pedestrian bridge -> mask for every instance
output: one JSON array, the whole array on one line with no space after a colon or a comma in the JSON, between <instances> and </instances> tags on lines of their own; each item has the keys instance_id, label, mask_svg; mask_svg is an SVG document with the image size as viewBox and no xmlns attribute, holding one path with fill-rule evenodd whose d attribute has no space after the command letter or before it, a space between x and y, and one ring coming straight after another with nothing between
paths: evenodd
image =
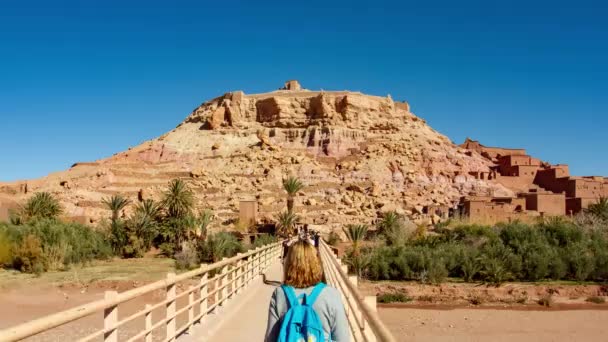
<instances>
[{"instance_id":1,"label":"pedestrian bridge","mask_svg":"<svg viewBox=\"0 0 608 342\"><path fill-rule=\"evenodd\" d=\"M281 243L275 243L208 265L202 265L197 269L177 275L170 272L165 279L120 293L113 291L106 291L103 299L60 312L0 331L0 341L17 341L21 340L42 341L70 340L83 342L92 341L114 342L119 341L165 341L169 342L212 341L263 341L266 325L268 306L272 292L282 282ZM396 341L378 318L375 297L362 297L357 289L357 277L347 275L346 268L336 256L328 245L321 241L320 252L327 283L340 291L344 303L352 337L350 341ZM159 300L144 303L151 293L161 294ZM67 338L61 337L67 329L73 334L82 332L81 336ZM126 303L138 303L139 307L134 309Z\"/></svg>"}]
</instances>

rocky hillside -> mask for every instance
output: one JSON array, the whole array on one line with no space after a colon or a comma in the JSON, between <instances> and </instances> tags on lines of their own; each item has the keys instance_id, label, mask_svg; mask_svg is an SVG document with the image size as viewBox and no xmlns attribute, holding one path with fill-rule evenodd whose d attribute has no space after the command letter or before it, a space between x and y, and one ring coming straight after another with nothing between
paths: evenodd
<instances>
[{"instance_id":1,"label":"rocky hillside","mask_svg":"<svg viewBox=\"0 0 608 342\"><path fill-rule=\"evenodd\" d=\"M486 171L490 165L487 160L458 147L411 112L408 103L393 101L390 96L381 97L346 91L312 91L301 89L296 81L289 81L284 89L262 94L247 95L241 91L231 92L202 104L174 129L166 134L108 158L94 162L78 163L68 170L35 180L0 184L0 201L6 207L22 200L36 191L50 191L61 199L69 216L80 221L94 223L109 213L101 206L101 198L119 193L134 199L157 198L169 180L177 177L187 180L196 192L200 208L211 208L219 219L216 224L228 227L238 215L239 200L258 199L262 217L271 218L286 207L280 180L288 175L296 175L307 185L295 204L303 222L331 227L347 223L370 223L384 211L398 210L420 220L424 205L453 206L461 196L471 194L511 194L505 187L468 176L469 171Z\"/></svg>"}]
</instances>

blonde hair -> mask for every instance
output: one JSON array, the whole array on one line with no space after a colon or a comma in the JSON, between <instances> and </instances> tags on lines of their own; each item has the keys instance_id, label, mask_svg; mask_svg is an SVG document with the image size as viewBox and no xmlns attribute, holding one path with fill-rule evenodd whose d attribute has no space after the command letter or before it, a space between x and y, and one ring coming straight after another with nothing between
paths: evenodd
<instances>
[{"instance_id":1,"label":"blonde hair","mask_svg":"<svg viewBox=\"0 0 608 342\"><path fill-rule=\"evenodd\" d=\"M290 246L287 254L284 269L284 284L297 288L306 288L315 285L323 280L323 271L320 259L319 259L316 248L315 248L307 242L300 240Z\"/></svg>"}]
</instances>

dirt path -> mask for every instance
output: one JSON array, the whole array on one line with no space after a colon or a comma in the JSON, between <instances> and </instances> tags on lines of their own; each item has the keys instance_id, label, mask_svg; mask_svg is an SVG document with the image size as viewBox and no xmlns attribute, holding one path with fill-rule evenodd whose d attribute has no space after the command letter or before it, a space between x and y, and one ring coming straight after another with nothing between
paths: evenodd
<instances>
[{"instance_id":1,"label":"dirt path","mask_svg":"<svg viewBox=\"0 0 608 342\"><path fill-rule=\"evenodd\" d=\"M380 317L394 334L399 341L451 341L455 342L484 341L501 342L499 341L536 342L563 341L608 341L608 311L604 310L539 311L529 310L464 309L444 310L404 308L379 308Z\"/></svg>"}]
</instances>

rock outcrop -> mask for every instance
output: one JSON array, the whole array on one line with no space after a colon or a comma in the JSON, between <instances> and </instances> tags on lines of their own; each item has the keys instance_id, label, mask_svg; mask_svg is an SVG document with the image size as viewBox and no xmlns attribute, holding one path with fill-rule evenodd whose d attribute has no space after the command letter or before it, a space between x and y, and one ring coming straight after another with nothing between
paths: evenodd
<instances>
[{"instance_id":1,"label":"rock outcrop","mask_svg":"<svg viewBox=\"0 0 608 342\"><path fill-rule=\"evenodd\" d=\"M458 147L411 112L409 103L392 101L391 96L381 97L346 91L304 91L297 81L288 81L282 89L270 93L247 95L240 91L228 93L200 105L175 129L166 134L108 158L92 163L77 163L69 170L26 182L0 184L0 194L12 201L21 201L35 191L51 191L61 199L69 216L84 222L95 222L109 213L99 204L102 198L119 192L134 200L158 197L169 180L178 177L188 181L196 193L199 207L212 209L226 225L238 216L239 200L257 197L262 215L272 216L286 207L280 181L287 175L296 175L306 184L301 197L296 199L298 212L304 222L328 227L357 222L370 223L384 211L397 210L415 218L422 215L416 208L444 206L453 207L462 195L510 193L508 189L490 181L474 179L469 173L475 171L487 171L490 165L487 160Z\"/></svg>"}]
</instances>

